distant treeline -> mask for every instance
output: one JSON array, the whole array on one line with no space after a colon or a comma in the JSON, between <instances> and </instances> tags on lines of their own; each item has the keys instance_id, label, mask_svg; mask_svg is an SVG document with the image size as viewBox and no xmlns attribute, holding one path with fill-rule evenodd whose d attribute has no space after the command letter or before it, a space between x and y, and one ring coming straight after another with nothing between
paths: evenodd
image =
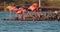
<instances>
[{"instance_id":1,"label":"distant treeline","mask_svg":"<svg viewBox=\"0 0 60 32\"><path fill-rule=\"evenodd\" d=\"M7 3L5 4L10 4L14 3L16 5L25 5L25 4L29 5L33 3L33 2L37 2L38 4L39 0L0 0L0 2L6 1L5 2ZM41 0L41 5L44 6L60 6L60 1L54 0L53 1L49 0Z\"/></svg>"}]
</instances>

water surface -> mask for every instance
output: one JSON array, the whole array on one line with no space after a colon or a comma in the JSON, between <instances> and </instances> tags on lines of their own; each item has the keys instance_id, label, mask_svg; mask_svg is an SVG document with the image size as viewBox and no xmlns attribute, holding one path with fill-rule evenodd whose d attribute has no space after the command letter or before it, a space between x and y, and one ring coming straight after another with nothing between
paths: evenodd
<instances>
[{"instance_id":1,"label":"water surface","mask_svg":"<svg viewBox=\"0 0 60 32\"><path fill-rule=\"evenodd\" d=\"M8 12L0 12L0 27L0 32L60 32L60 22L56 21L5 21L1 20L3 18L9 18L10 17L10 13ZM18 17L17 16L14 12L13 15L14 17Z\"/></svg>"}]
</instances>

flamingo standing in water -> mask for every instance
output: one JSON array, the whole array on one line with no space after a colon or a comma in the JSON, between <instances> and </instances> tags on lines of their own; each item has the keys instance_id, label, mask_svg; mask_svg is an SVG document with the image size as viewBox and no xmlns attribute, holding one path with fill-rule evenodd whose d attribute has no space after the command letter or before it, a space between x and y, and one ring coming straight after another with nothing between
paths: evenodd
<instances>
[{"instance_id":1,"label":"flamingo standing in water","mask_svg":"<svg viewBox=\"0 0 60 32\"><path fill-rule=\"evenodd\" d=\"M22 7L18 9L14 6L7 6L7 7L10 11L14 12L19 15L18 18L24 17L23 18L25 21L25 17L23 15L27 12L25 11L27 10Z\"/></svg>"},{"instance_id":2,"label":"flamingo standing in water","mask_svg":"<svg viewBox=\"0 0 60 32\"><path fill-rule=\"evenodd\" d=\"M9 9L10 12L10 18L14 17L13 16L11 13L12 12L16 11L16 7L14 6L8 6L5 8Z\"/></svg>"},{"instance_id":3,"label":"flamingo standing in water","mask_svg":"<svg viewBox=\"0 0 60 32\"><path fill-rule=\"evenodd\" d=\"M20 15L18 16L20 19L22 16L24 21L25 19L24 14L28 13L25 11L27 10L22 7L20 8L19 9L19 10L15 13Z\"/></svg>"},{"instance_id":4,"label":"flamingo standing in water","mask_svg":"<svg viewBox=\"0 0 60 32\"><path fill-rule=\"evenodd\" d=\"M28 9L29 10L33 11L33 12L35 16L38 15L37 10L38 12L39 5L37 3L33 3ZM33 18L34 19L35 19L34 15Z\"/></svg>"}]
</instances>

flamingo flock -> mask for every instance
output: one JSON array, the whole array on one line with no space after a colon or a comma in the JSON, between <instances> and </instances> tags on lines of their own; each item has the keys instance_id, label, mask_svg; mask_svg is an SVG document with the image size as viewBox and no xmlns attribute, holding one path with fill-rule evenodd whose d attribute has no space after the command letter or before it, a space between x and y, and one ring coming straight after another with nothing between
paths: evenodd
<instances>
[{"instance_id":1,"label":"flamingo flock","mask_svg":"<svg viewBox=\"0 0 60 32\"><path fill-rule=\"evenodd\" d=\"M39 8L39 5L37 3L33 3L30 7L28 7L28 9L26 10L25 8L21 7L20 8L16 8L16 6L7 6L7 9L9 9L9 11L14 12L20 16L18 17L20 19L24 14L27 14L32 17L33 20L35 19L35 16L32 15L30 14L29 11L33 11L34 14L35 15L37 14L38 17L40 17L40 15L41 13L39 13L37 14L37 12ZM25 17L22 18L25 20ZM41 12L41 9L40 9ZM29 10L27 11L27 10Z\"/></svg>"}]
</instances>

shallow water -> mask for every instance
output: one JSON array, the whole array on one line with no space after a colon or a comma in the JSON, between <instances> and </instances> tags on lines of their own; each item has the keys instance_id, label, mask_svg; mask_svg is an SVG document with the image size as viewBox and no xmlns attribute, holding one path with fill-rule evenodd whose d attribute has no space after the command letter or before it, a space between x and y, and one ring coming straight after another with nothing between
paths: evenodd
<instances>
[{"instance_id":1,"label":"shallow water","mask_svg":"<svg viewBox=\"0 0 60 32\"><path fill-rule=\"evenodd\" d=\"M5 21L1 20L3 18L9 18L9 12L5 12L5 13L0 12L0 27L0 32L60 32L60 22L56 21ZM14 14L16 18L17 15Z\"/></svg>"},{"instance_id":2,"label":"shallow water","mask_svg":"<svg viewBox=\"0 0 60 32\"><path fill-rule=\"evenodd\" d=\"M9 19L7 18L14 18L19 16L12 12L0 12L0 19L5 18ZM51 12L41 12L44 14L48 13L49 14L53 13ZM33 14L33 12L30 12L30 14ZM26 16L27 16L27 15L26 14Z\"/></svg>"},{"instance_id":3,"label":"shallow water","mask_svg":"<svg viewBox=\"0 0 60 32\"><path fill-rule=\"evenodd\" d=\"M60 22L54 22L52 21L53 22L48 21L50 22L46 21L34 21L36 22L30 21L0 21L0 31L3 32L60 32Z\"/></svg>"}]
</instances>

